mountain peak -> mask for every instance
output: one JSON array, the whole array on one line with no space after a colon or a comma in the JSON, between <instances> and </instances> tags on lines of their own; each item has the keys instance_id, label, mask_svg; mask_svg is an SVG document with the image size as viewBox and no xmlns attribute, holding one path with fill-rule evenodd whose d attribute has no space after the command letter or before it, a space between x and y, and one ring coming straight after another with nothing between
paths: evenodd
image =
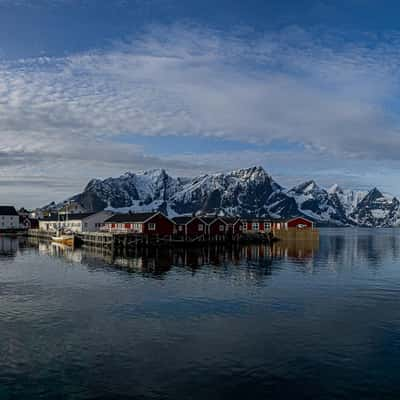
<instances>
[{"instance_id":1,"label":"mountain peak","mask_svg":"<svg viewBox=\"0 0 400 400\"><path fill-rule=\"evenodd\" d=\"M380 198L384 197L380 190L375 187L374 188L370 190L366 196L365 195L364 201L374 201Z\"/></svg>"},{"instance_id":2,"label":"mountain peak","mask_svg":"<svg viewBox=\"0 0 400 400\"><path fill-rule=\"evenodd\" d=\"M294 187L289 191L298 194L307 194L315 191L319 191L321 189L320 188L314 180L309 180Z\"/></svg>"},{"instance_id":3,"label":"mountain peak","mask_svg":"<svg viewBox=\"0 0 400 400\"><path fill-rule=\"evenodd\" d=\"M334 184L326 191L330 194L334 194L336 193L343 194L344 191L343 190L338 184Z\"/></svg>"},{"instance_id":4,"label":"mountain peak","mask_svg":"<svg viewBox=\"0 0 400 400\"><path fill-rule=\"evenodd\" d=\"M264 176L269 176L262 166L254 166L252 167L239 169L231 172L232 175L236 175L251 178L249 177Z\"/></svg>"}]
</instances>

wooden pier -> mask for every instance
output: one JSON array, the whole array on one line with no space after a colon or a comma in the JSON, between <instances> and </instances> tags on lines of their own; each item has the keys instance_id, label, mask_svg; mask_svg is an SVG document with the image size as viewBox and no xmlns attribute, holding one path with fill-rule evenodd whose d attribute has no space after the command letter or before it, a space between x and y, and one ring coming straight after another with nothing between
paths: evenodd
<instances>
[{"instance_id":1,"label":"wooden pier","mask_svg":"<svg viewBox=\"0 0 400 400\"><path fill-rule=\"evenodd\" d=\"M245 234L232 236L228 236L219 235L211 238L204 236L183 239L175 236L162 237L155 235L146 235L128 232L122 233L98 232L91 232L75 233L75 245L80 245L108 249L112 251L117 250L140 247L183 246L196 246L208 244L241 243L270 243L280 240L318 240L319 234L317 229L290 229L275 230L272 234L255 234L257 235ZM46 240L51 240L54 233L41 230L32 229L28 231L28 236L31 237Z\"/></svg>"}]
</instances>

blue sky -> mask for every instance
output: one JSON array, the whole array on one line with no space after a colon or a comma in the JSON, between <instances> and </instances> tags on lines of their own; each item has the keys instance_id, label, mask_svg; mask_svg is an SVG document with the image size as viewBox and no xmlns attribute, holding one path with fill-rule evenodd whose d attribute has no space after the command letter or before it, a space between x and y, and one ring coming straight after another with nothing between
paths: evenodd
<instances>
[{"instance_id":1,"label":"blue sky","mask_svg":"<svg viewBox=\"0 0 400 400\"><path fill-rule=\"evenodd\" d=\"M375 186L399 196L398 172L400 166L399 97L400 28L397 16L400 6L394 1L357 0L337 1L281 1L255 0L241 1L107 0L0 0L0 183L2 187L0 201L33 207L79 192L90 178L113 176L132 170L164 167L173 175L194 175L262 164L281 184L289 186L312 177L324 187L338 182L343 187L366 188Z\"/></svg>"}]
</instances>

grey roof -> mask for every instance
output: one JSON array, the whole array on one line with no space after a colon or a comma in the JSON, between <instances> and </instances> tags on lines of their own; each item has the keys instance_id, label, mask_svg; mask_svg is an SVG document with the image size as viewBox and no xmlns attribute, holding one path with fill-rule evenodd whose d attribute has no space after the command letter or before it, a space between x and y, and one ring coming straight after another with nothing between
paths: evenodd
<instances>
[{"instance_id":1,"label":"grey roof","mask_svg":"<svg viewBox=\"0 0 400 400\"><path fill-rule=\"evenodd\" d=\"M11 206L0 206L0 215L7 216L17 216L19 215L16 210L15 207Z\"/></svg>"},{"instance_id":2,"label":"grey roof","mask_svg":"<svg viewBox=\"0 0 400 400\"><path fill-rule=\"evenodd\" d=\"M111 217L105 221L107 223L111 222L111 223L115 222L115 223L136 222L143 222L154 216L158 214L158 212L150 212L146 213L133 213L121 214L117 214Z\"/></svg>"},{"instance_id":3,"label":"grey roof","mask_svg":"<svg viewBox=\"0 0 400 400\"><path fill-rule=\"evenodd\" d=\"M219 218L222 219L224 221L228 224L232 224L232 225L240 221L240 218L238 217L230 217L224 216Z\"/></svg>"},{"instance_id":4,"label":"grey roof","mask_svg":"<svg viewBox=\"0 0 400 400\"><path fill-rule=\"evenodd\" d=\"M214 217L208 216L200 216L199 218L204 221L207 225L209 225L213 223L217 220L219 220L224 223L226 224L227 222L222 219L221 217L215 216Z\"/></svg>"},{"instance_id":5,"label":"grey roof","mask_svg":"<svg viewBox=\"0 0 400 400\"><path fill-rule=\"evenodd\" d=\"M184 225L191 221L194 217L190 216L177 216L179 217L175 217L172 219L176 224L180 225Z\"/></svg>"},{"instance_id":6,"label":"grey roof","mask_svg":"<svg viewBox=\"0 0 400 400\"><path fill-rule=\"evenodd\" d=\"M43 218L42 220L45 221L56 221L61 220L59 221L72 220L82 220L87 218L90 216L96 214L94 213L86 213L72 214L68 214L68 216L65 214L61 214L59 215L56 213Z\"/></svg>"},{"instance_id":7,"label":"grey roof","mask_svg":"<svg viewBox=\"0 0 400 400\"><path fill-rule=\"evenodd\" d=\"M256 218L243 218L242 221L245 222L270 222L274 221L272 219L267 217L263 218L258 217L260 218L254 217Z\"/></svg>"}]
</instances>

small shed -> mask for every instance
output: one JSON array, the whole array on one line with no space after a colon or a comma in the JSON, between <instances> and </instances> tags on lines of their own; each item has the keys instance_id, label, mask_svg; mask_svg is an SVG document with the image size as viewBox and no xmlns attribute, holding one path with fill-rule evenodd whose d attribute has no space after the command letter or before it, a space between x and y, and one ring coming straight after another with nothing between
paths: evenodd
<instances>
[{"instance_id":1,"label":"small shed","mask_svg":"<svg viewBox=\"0 0 400 400\"><path fill-rule=\"evenodd\" d=\"M314 222L306 218L302 217L294 217L296 218L289 219L287 222L287 227L290 228L305 229L309 229L314 227Z\"/></svg>"}]
</instances>

